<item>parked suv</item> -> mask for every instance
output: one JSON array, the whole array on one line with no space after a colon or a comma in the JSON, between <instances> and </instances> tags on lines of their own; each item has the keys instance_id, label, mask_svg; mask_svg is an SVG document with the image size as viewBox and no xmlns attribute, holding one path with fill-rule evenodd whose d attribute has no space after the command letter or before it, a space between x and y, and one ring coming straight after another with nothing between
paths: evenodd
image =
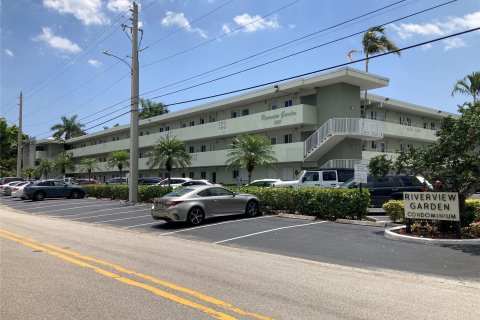
<instances>
[{"instance_id":1,"label":"parked suv","mask_svg":"<svg viewBox=\"0 0 480 320\"><path fill-rule=\"evenodd\" d=\"M305 170L301 171L299 175L297 180L287 181L282 181L276 182L271 185L273 187L296 187L294 188L303 187L336 187L340 185L350 179L354 176L354 169L341 168L343 169L325 169Z\"/></svg>"},{"instance_id":2,"label":"parked suv","mask_svg":"<svg viewBox=\"0 0 480 320\"><path fill-rule=\"evenodd\" d=\"M381 206L390 200L403 200L403 192L424 192L433 190L433 186L424 178L420 176L404 175L388 175L384 177L380 177L376 178L372 175L367 175L367 184L362 184L362 186L368 189L370 193L372 206ZM355 188L359 185L352 179L344 183L341 187L344 188Z\"/></svg>"}]
</instances>

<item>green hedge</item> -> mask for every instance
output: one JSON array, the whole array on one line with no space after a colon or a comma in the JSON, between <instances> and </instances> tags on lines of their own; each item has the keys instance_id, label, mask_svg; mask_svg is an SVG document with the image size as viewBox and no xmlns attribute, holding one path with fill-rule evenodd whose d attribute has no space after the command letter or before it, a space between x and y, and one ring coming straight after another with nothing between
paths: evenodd
<instances>
[{"instance_id":1,"label":"green hedge","mask_svg":"<svg viewBox=\"0 0 480 320\"><path fill-rule=\"evenodd\" d=\"M324 219L334 220L338 218L347 218L354 219L360 216L365 216L370 203L370 196L366 189L361 193L355 189L325 188L312 187L310 188L277 188L251 187L243 186L241 187L230 187L229 189L238 193L250 193L256 195L260 200L265 211L285 211L288 213L297 213L307 215L313 215L319 218Z\"/></svg>"},{"instance_id":2,"label":"green hedge","mask_svg":"<svg viewBox=\"0 0 480 320\"><path fill-rule=\"evenodd\" d=\"M117 200L128 200L129 196L128 191L128 185L85 185L83 187L88 197L103 198L107 198ZM172 191L174 188L167 186L146 186L140 185L139 187L138 200L141 202L153 202L153 198L160 197Z\"/></svg>"},{"instance_id":3,"label":"green hedge","mask_svg":"<svg viewBox=\"0 0 480 320\"><path fill-rule=\"evenodd\" d=\"M480 221L480 200L466 200L465 205L465 212L461 216L461 226L467 226L474 222ZM398 221L405 222L404 208L404 204L403 200L391 200L384 204L383 208L392 221Z\"/></svg>"}]
</instances>

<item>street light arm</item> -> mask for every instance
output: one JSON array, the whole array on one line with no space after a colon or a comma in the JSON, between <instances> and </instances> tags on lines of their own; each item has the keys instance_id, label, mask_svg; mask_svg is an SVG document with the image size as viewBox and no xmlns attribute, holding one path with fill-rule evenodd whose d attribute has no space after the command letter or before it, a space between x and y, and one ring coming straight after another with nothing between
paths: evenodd
<instances>
[{"instance_id":1,"label":"street light arm","mask_svg":"<svg viewBox=\"0 0 480 320\"><path fill-rule=\"evenodd\" d=\"M106 50L102 52L104 54L108 56L110 56L115 58L121 61L127 65L133 73L133 71L132 66L124 59L121 58L111 53Z\"/></svg>"}]
</instances>

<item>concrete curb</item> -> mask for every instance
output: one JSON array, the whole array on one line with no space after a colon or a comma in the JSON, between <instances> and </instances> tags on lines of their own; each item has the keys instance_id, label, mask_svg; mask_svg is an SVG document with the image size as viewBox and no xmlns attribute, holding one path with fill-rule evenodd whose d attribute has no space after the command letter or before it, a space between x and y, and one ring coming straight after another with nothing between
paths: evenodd
<instances>
[{"instance_id":1,"label":"concrete curb","mask_svg":"<svg viewBox=\"0 0 480 320\"><path fill-rule=\"evenodd\" d=\"M385 227L390 225L390 223L389 222L381 221L374 221L358 220L338 219L334 222L338 223L347 224L361 225L379 227Z\"/></svg>"},{"instance_id":2,"label":"concrete curb","mask_svg":"<svg viewBox=\"0 0 480 320\"><path fill-rule=\"evenodd\" d=\"M460 245L480 245L480 239L442 239L422 238L403 235L398 234L392 231L404 228L406 226L399 226L384 230L386 237L394 240L398 240L410 242L430 244L437 244Z\"/></svg>"},{"instance_id":3,"label":"concrete curb","mask_svg":"<svg viewBox=\"0 0 480 320\"><path fill-rule=\"evenodd\" d=\"M308 220L313 221L317 218L315 216L301 215L291 214L283 213L279 213L275 216L281 217L295 219Z\"/></svg>"}]
</instances>

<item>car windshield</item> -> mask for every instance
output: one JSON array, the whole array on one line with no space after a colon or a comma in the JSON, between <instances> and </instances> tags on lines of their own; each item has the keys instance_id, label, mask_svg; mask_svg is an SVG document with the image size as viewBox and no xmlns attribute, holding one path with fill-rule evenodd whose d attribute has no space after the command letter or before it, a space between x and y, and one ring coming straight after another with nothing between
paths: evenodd
<instances>
[{"instance_id":1,"label":"car windshield","mask_svg":"<svg viewBox=\"0 0 480 320\"><path fill-rule=\"evenodd\" d=\"M169 193L164 196L165 197L179 197L187 194L196 190L192 188L182 188Z\"/></svg>"}]
</instances>

